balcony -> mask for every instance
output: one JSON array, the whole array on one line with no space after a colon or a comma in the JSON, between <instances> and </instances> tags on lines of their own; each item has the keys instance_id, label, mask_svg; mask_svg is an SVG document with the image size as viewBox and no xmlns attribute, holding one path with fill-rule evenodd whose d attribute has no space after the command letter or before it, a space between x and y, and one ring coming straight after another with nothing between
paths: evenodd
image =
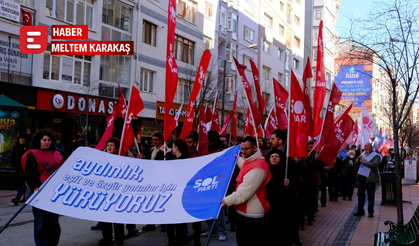
<instances>
[{"instance_id":1,"label":"balcony","mask_svg":"<svg viewBox=\"0 0 419 246\"><path fill-rule=\"evenodd\" d=\"M16 84L31 86L32 84L32 76L31 74L17 73L19 72L10 71L9 73L1 71L0 72L0 81L5 82Z\"/></svg>"}]
</instances>

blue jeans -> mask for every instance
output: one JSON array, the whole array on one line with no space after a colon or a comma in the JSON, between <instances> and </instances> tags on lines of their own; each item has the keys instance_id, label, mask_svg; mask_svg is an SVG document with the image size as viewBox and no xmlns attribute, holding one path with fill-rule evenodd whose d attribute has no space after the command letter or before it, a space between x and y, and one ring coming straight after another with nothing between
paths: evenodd
<instances>
[{"instance_id":1,"label":"blue jeans","mask_svg":"<svg viewBox=\"0 0 419 246\"><path fill-rule=\"evenodd\" d=\"M363 208L365 203L365 193L367 190L368 198L368 211L369 215L374 213L374 208L375 190L376 184L374 183L367 183L365 177L361 177L359 180L358 193L357 191L358 201L358 212L364 212Z\"/></svg>"},{"instance_id":2,"label":"blue jeans","mask_svg":"<svg viewBox=\"0 0 419 246\"><path fill-rule=\"evenodd\" d=\"M223 207L220 212L217 220L216 221L216 226L214 227L213 234L225 235L227 234L227 229L225 219L225 213ZM207 224L209 228L210 229L212 225L213 221L214 220L207 220Z\"/></svg>"},{"instance_id":3,"label":"blue jeans","mask_svg":"<svg viewBox=\"0 0 419 246\"><path fill-rule=\"evenodd\" d=\"M59 223L59 215L33 207L32 209L34 217L34 229L35 245L38 246L54 245L58 245L60 237L61 229Z\"/></svg>"}]
</instances>

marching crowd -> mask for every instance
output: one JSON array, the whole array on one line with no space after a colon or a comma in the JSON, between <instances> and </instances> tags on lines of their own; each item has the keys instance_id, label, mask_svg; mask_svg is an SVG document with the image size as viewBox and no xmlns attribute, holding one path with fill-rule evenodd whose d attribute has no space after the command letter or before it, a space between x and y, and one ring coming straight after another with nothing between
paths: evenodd
<instances>
[{"instance_id":1,"label":"marching crowd","mask_svg":"<svg viewBox=\"0 0 419 246\"><path fill-rule=\"evenodd\" d=\"M229 221L230 231L236 231L237 245L302 245L298 232L315 224L319 203L324 208L328 201L337 203L339 195L345 200L352 200L355 185L358 186L359 207L356 216L361 216L365 214L363 207L366 191L368 195L368 216L373 218L375 184L378 180L378 170L387 164L387 157L383 158L373 150L371 143L365 143L363 153L360 146L344 147L349 151L347 157L342 160L338 155L332 168L318 160L318 154L313 148L314 141L307 143L307 158L287 157L287 131L278 129L272 132L270 139L256 138L246 134L235 141L231 135L220 135L215 131L208 131L208 149L210 153L220 151L236 144L241 144L240 153L237 157L236 166L225 198L221 202L222 208L211 236L218 236L219 241L225 241L227 234L226 216ZM63 162L63 158L57 146L54 134L46 130L41 130L33 138L29 149L27 134L22 134L13 152L14 164L20 167L21 178L28 186L30 191L37 191L42 184ZM197 146L198 136L195 131L184 139L172 139L164 146L162 133L157 132L152 135L152 145L131 146L126 155L131 157L155 160L163 160L166 149L166 160L192 158L198 156ZM57 245L61 233L57 215L34 207L35 245ZM122 245L124 240L124 224L99 222L92 230L101 229L103 238L99 240L99 245ZM168 245L182 245L188 242L188 224L177 224L161 225L161 231L167 233ZM192 224L194 245L201 245L201 236L210 236L209 231L202 233L201 221ZM119 139L113 137L107 140L105 151L117 155L120 145ZM16 205L25 193L23 185L12 202ZM361 165L370 169L370 173L359 175L357 171ZM126 225L128 232L134 235L138 232L135 225ZM157 229L155 225L146 225L141 230L148 231ZM209 229L212 224L212 220L207 222ZM42 165L47 162L52 164L48 166ZM74 144L76 148L80 145Z\"/></svg>"}]
</instances>

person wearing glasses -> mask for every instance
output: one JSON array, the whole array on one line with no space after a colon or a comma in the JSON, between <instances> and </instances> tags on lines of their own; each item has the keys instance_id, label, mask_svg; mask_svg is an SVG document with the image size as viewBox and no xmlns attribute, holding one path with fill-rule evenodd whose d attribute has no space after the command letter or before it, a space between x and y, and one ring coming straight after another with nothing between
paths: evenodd
<instances>
[{"instance_id":1,"label":"person wearing glasses","mask_svg":"<svg viewBox=\"0 0 419 246\"><path fill-rule=\"evenodd\" d=\"M235 192L227 196L221 201L222 207L229 206L234 206L237 211L236 241L238 245L265 245L266 237L266 213L269 209L269 204L267 200L266 187L271 177L268 165L257 146L255 137L247 136L242 140L241 147L241 152L240 157L236 155L237 159L237 166L241 169L237 178L237 186Z\"/></svg>"}]
</instances>

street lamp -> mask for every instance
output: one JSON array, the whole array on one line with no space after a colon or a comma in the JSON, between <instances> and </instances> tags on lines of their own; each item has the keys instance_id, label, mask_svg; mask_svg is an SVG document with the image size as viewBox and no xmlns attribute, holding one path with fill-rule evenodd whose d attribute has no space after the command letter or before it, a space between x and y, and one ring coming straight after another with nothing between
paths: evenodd
<instances>
[{"instance_id":1,"label":"street lamp","mask_svg":"<svg viewBox=\"0 0 419 246\"><path fill-rule=\"evenodd\" d=\"M225 80L227 76L226 73L226 68L227 60L224 58L223 64L224 62L223 80L223 87L222 102L223 100L222 107L222 111L221 126L225 125L224 124L224 120L225 104L225 89L226 91L225 84ZM241 50L248 49L258 49L258 44L252 44L248 46L235 51L237 52Z\"/></svg>"}]
</instances>

